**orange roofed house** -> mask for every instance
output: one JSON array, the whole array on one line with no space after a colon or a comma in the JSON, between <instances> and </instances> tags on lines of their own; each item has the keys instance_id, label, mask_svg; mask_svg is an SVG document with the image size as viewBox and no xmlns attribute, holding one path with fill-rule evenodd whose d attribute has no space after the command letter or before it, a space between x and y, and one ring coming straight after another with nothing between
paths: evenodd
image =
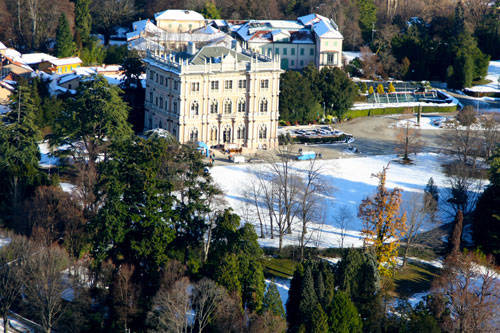
<instances>
[{"instance_id":1,"label":"orange roofed house","mask_svg":"<svg viewBox=\"0 0 500 333\"><path fill-rule=\"evenodd\" d=\"M70 57L66 58L52 59L42 62L39 66L39 69L50 74L65 74L73 72L74 69L81 67L82 61L79 57Z\"/></svg>"}]
</instances>

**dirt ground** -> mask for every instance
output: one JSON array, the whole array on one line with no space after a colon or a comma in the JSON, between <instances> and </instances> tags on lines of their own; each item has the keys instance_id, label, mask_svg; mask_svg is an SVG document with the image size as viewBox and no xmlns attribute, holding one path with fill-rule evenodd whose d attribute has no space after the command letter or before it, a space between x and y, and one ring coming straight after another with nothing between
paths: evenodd
<instances>
[{"instance_id":1,"label":"dirt ground","mask_svg":"<svg viewBox=\"0 0 500 333\"><path fill-rule=\"evenodd\" d=\"M337 129L354 136L355 142L348 144L318 144L312 145L296 144L292 145L287 149L290 151L298 151L300 148L304 150L312 150L321 155L323 159L331 159L373 155L392 154L396 152L396 148L399 144L398 139L399 128L392 128L389 126L401 119L402 115L393 115L389 116L380 116L359 118L332 126ZM443 129L441 130L417 130L420 134L420 147L421 151L430 152L440 152L440 135L448 130ZM216 156L215 163L217 165L230 163L226 155L219 151L215 151ZM260 152L255 154L245 155L247 159L259 160L264 155L269 154L269 152ZM345 149L349 147L358 149L358 153L353 153Z\"/></svg>"}]
</instances>

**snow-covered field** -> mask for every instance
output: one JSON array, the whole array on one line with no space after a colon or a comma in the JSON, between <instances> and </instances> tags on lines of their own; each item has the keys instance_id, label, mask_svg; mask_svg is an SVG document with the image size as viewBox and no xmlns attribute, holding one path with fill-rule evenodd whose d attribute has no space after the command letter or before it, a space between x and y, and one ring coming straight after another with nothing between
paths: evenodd
<instances>
[{"instance_id":1,"label":"snow-covered field","mask_svg":"<svg viewBox=\"0 0 500 333\"><path fill-rule=\"evenodd\" d=\"M453 118L440 116L425 116L425 115L421 117L420 125L417 122L417 117L413 117L408 119L403 119L396 122L389 127L402 128L406 128L408 122L411 128L417 128L427 130L434 130L447 129L454 128L453 123ZM472 130L483 130L484 128L479 124L473 124L471 127ZM463 126L459 126L458 129L461 130L467 129Z\"/></svg>"},{"instance_id":2,"label":"snow-covered field","mask_svg":"<svg viewBox=\"0 0 500 333\"><path fill-rule=\"evenodd\" d=\"M344 242L345 247L362 245L362 240L360 232L363 224L357 216L358 206L364 198L371 195L375 192L378 181L372 174L379 172L390 162L397 158L394 154L377 156L331 160L319 160L323 181L335 189L332 193L323 197L324 218L311 224L309 228L311 240L307 245L321 247L336 247L340 246L341 237L339 228L335 221L340 211L347 211L349 216L349 223ZM431 153L422 153L417 156L413 165L402 165L393 161L387 173L387 188L400 187L403 191L403 207L411 204L417 194L419 201L426 184L431 176L441 192L441 198L445 197L445 188L449 187L446 177L443 173L441 164L446 161L447 156ZM225 193L225 197L229 205L246 220L254 224L259 235L259 224L255 214L248 214L249 207L253 207L252 200L245 195L250 183L256 181L255 170L265 166L248 164L244 165L219 166L212 168L211 173L215 181ZM296 225L291 235L285 235L284 245L297 244L300 228ZM278 237L274 239L267 238L258 240L262 246L278 247ZM294 163L293 167L300 173L308 166L308 161ZM436 225L425 225L423 230L427 230ZM444 218L450 218L442 211L440 215Z\"/></svg>"},{"instance_id":3,"label":"snow-covered field","mask_svg":"<svg viewBox=\"0 0 500 333\"><path fill-rule=\"evenodd\" d=\"M484 79L492 81L489 83L484 85L480 85L468 88L466 90L474 92L496 93L500 93L500 82L498 81L500 78L500 59L495 61L490 61L488 69L488 74Z\"/></svg>"}]
</instances>

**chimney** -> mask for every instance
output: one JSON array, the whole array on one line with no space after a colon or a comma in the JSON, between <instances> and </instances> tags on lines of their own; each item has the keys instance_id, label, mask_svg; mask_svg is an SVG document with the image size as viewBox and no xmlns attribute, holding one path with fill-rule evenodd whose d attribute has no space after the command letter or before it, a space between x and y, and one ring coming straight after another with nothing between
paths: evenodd
<instances>
[{"instance_id":1,"label":"chimney","mask_svg":"<svg viewBox=\"0 0 500 333\"><path fill-rule=\"evenodd\" d=\"M197 50L196 49L195 43L191 41L189 43L188 41L187 49L187 53L192 54L190 55L194 55L195 54Z\"/></svg>"}]
</instances>

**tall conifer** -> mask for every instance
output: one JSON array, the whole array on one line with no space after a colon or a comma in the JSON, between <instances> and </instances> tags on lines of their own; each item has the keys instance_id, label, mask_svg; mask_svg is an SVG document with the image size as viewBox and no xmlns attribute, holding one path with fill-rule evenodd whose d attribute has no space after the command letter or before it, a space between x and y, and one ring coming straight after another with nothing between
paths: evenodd
<instances>
[{"instance_id":1,"label":"tall conifer","mask_svg":"<svg viewBox=\"0 0 500 333\"><path fill-rule=\"evenodd\" d=\"M67 19L64 13L60 15L56 35L56 57L69 57L74 55L75 51L75 44L72 37Z\"/></svg>"}]
</instances>

